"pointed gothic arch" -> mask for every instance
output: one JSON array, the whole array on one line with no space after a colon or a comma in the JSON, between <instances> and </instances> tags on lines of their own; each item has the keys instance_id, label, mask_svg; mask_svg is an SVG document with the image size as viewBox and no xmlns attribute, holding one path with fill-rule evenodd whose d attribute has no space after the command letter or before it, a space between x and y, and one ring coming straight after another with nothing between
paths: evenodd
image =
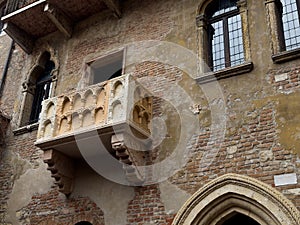
<instances>
[{"instance_id":1,"label":"pointed gothic arch","mask_svg":"<svg viewBox=\"0 0 300 225\"><path fill-rule=\"evenodd\" d=\"M172 224L173 225L218 225L231 215L237 213L245 215L254 220L261 225L296 225L300 224L300 214L296 207L282 194L275 189L264 183L253 178L242 175L234 174L226 174L210 182L196 192L182 207L177 214Z\"/></svg>"}]
</instances>

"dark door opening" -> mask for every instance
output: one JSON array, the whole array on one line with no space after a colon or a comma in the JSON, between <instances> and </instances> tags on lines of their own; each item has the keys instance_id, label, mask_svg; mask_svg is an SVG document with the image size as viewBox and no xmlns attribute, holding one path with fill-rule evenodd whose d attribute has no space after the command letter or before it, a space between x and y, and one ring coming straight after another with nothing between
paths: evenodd
<instances>
[{"instance_id":1,"label":"dark door opening","mask_svg":"<svg viewBox=\"0 0 300 225\"><path fill-rule=\"evenodd\" d=\"M231 217L224 222L219 225L260 225L260 224L251 218L245 215L239 213L237 214L236 214Z\"/></svg>"},{"instance_id":2,"label":"dark door opening","mask_svg":"<svg viewBox=\"0 0 300 225\"><path fill-rule=\"evenodd\" d=\"M93 225L89 222L85 221L82 221L75 224L76 225Z\"/></svg>"}]
</instances>

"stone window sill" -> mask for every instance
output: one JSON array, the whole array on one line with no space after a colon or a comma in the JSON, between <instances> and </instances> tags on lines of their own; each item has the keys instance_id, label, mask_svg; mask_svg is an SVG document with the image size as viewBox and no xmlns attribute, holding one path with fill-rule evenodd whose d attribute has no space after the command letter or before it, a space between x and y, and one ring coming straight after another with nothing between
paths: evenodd
<instances>
[{"instance_id":1,"label":"stone window sill","mask_svg":"<svg viewBox=\"0 0 300 225\"><path fill-rule=\"evenodd\" d=\"M200 77L196 78L196 81L201 84L202 83L206 83L218 80L223 79L230 77L235 76L246 73L250 72L253 68L253 63L251 62L245 62L245 63L235 66L226 68L215 72L210 72L204 73L204 75Z\"/></svg>"},{"instance_id":2,"label":"stone window sill","mask_svg":"<svg viewBox=\"0 0 300 225\"><path fill-rule=\"evenodd\" d=\"M300 58L300 48L296 48L298 49L295 49L287 51L282 52L272 55L272 59L274 63L281 63L298 58Z\"/></svg>"},{"instance_id":3,"label":"stone window sill","mask_svg":"<svg viewBox=\"0 0 300 225\"><path fill-rule=\"evenodd\" d=\"M35 123L25 126L18 128L14 130L13 131L14 135L16 136L27 133L31 132L35 130L38 130L39 123L37 123L39 122Z\"/></svg>"}]
</instances>

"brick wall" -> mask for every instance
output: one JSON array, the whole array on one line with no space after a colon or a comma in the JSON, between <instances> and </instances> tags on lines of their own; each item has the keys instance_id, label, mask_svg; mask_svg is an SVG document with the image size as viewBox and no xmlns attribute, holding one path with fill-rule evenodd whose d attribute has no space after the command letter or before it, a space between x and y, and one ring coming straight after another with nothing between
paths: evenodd
<instances>
[{"instance_id":1,"label":"brick wall","mask_svg":"<svg viewBox=\"0 0 300 225\"><path fill-rule=\"evenodd\" d=\"M67 200L64 196L60 196L59 191L53 190L45 194L33 196L30 204L20 210L18 213L20 221L27 221L23 224L41 224L46 225L50 224L65 225L72 225L78 222L83 221L88 221L93 224L100 225L104 225L104 214L102 210L94 203L90 199L86 197L79 197L75 199L71 198Z\"/></svg>"},{"instance_id":2,"label":"brick wall","mask_svg":"<svg viewBox=\"0 0 300 225\"><path fill-rule=\"evenodd\" d=\"M160 193L159 189L157 185L151 185L144 187L135 187L135 196L133 200L129 203L127 213L128 213L127 224L130 225L140 225L151 224L170 225L174 217L174 214L168 214L165 210L164 206L160 199Z\"/></svg>"},{"instance_id":3,"label":"brick wall","mask_svg":"<svg viewBox=\"0 0 300 225\"><path fill-rule=\"evenodd\" d=\"M187 147L190 151L187 164L167 180L181 191L192 194L206 183L226 173L239 173L261 180L285 194L300 210L300 199L297 195L289 193L290 189L300 188L300 184L278 187L274 186L274 175L289 173L296 173L299 179L299 139L297 135L299 122L299 61L278 65L268 64L272 60L262 60L265 64L259 63L259 54L267 54L267 52L253 51L255 69L251 73L219 81L219 85L223 89L227 112L224 118L227 122L224 139L212 131L209 118L211 113L202 91L189 76L175 66L156 62L143 62L126 69L126 73L131 71L138 80L149 79L143 85L155 94L153 106L154 110L153 116L164 118L169 130L163 143L154 149L148 164L160 162L171 154L179 136L179 111L162 98L170 85L180 85L194 101L202 106L200 113L193 116L198 117L200 128ZM195 19L198 2L192 1L177 2L171 1L136 1L130 0L123 4L123 15L121 19L99 16L90 18L75 27L74 36L69 40L63 42L58 33L37 42L43 46L51 46L60 62L56 95L77 88L83 76L85 63L92 59L103 56L112 51L123 47L132 42L147 40L166 40L191 48L196 53ZM17 128L22 99L21 84L34 64L39 53L35 52L31 55L26 55L16 46L9 71L0 108L13 118L12 122L8 130L7 144L0 159L0 224L9 224L7 202L16 182L27 170L21 163L22 162L32 169L40 168L43 152L34 145L36 130L17 136L11 131ZM88 221L94 224L112 224L113 218L107 218L105 212L111 210L96 203L97 196L62 196L53 184L46 193L36 193L30 197L28 202L15 213L21 224L74 224L80 221ZM158 184L144 187L131 187L134 195L126 206L124 223L136 225L153 224L170 225L177 211L168 211ZM251 32L252 42L257 43L261 40ZM120 202L111 202L111 208ZM0 63L5 59L1 53ZM189 105L184 109L189 111ZM253 44L254 50L257 44Z\"/></svg>"}]
</instances>

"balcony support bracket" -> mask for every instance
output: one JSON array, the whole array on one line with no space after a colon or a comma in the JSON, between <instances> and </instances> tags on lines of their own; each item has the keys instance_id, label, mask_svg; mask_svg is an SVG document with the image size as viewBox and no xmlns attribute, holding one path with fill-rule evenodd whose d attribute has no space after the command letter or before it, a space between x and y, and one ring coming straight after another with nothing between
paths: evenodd
<instances>
[{"instance_id":1,"label":"balcony support bracket","mask_svg":"<svg viewBox=\"0 0 300 225\"><path fill-rule=\"evenodd\" d=\"M31 54L32 51L34 46L34 38L26 32L17 26L12 23L8 22L6 22L3 27L3 30L20 46L27 54Z\"/></svg>"},{"instance_id":2,"label":"balcony support bracket","mask_svg":"<svg viewBox=\"0 0 300 225\"><path fill-rule=\"evenodd\" d=\"M73 26L73 21L66 15L61 11L53 6L49 4L46 4L44 8L44 13L45 11L47 15L50 20L55 24L59 31L63 33L67 38L70 38L72 36Z\"/></svg>"},{"instance_id":3,"label":"balcony support bracket","mask_svg":"<svg viewBox=\"0 0 300 225\"><path fill-rule=\"evenodd\" d=\"M118 159L123 165L123 169L124 169L127 181L131 184L137 186L141 185L144 182L146 174L142 169L146 162L147 156L145 145L136 140L132 137L126 133L120 133L112 135L111 141L112 147L115 152L115 154Z\"/></svg>"},{"instance_id":4,"label":"balcony support bracket","mask_svg":"<svg viewBox=\"0 0 300 225\"><path fill-rule=\"evenodd\" d=\"M71 193L73 188L74 178L74 164L73 160L62 153L58 151L51 149L44 151L44 162L48 164L48 168L47 169L51 171L52 177L55 178L55 184L59 187L59 191L67 195Z\"/></svg>"}]
</instances>

